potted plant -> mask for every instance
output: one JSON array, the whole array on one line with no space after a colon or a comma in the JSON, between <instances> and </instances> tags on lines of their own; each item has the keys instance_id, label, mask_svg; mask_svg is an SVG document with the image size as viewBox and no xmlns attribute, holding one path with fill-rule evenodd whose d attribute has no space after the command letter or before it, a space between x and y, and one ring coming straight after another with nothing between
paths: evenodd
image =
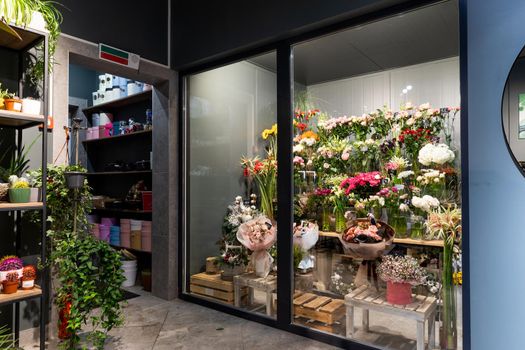
<instances>
[{"instance_id":1,"label":"potted plant","mask_svg":"<svg viewBox=\"0 0 525 350\"><path fill-rule=\"evenodd\" d=\"M220 246L220 256L216 257L215 262L221 272L221 277L223 280L232 281L234 276L238 275L244 272L248 262L248 252L246 248L240 244L236 236L238 228L242 223L252 219L258 212L253 205L245 204L241 196L237 196L233 204L229 205L227 213L224 218L222 229L222 238L218 243ZM251 197L251 204L255 201L255 197Z\"/></svg>"},{"instance_id":2,"label":"potted plant","mask_svg":"<svg viewBox=\"0 0 525 350\"><path fill-rule=\"evenodd\" d=\"M11 93L10 93L5 96L4 97L4 108L9 111L17 112L21 112L22 108L22 100L13 94Z\"/></svg>"},{"instance_id":3,"label":"potted plant","mask_svg":"<svg viewBox=\"0 0 525 350\"><path fill-rule=\"evenodd\" d=\"M0 281L2 281L6 279L7 278L7 274L14 272L18 273L19 276L21 276L23 272L23 263L21 259L13 255L3 257L0 261Z\"/></svg>"},{"instance_id":4,"label":"potted plant","mask_svg":"<svg viewBox=\"0 0 525 350\"><path fill-rule=\"evenodd\" d=\"M4 294L11 294L16 293L19 283L19 274L16 272L11 272L6 275L6 279L2 281L3 291Z\"/></svg>"},{"instance_id":5,"label":"potted plant","mask_svg":"<svg viewBox=\"0 0 525 350\"><path fill-rule=\"evenodd\" d=\"M9 190L9 199L11 203L25 203L29 202L30 196L31 191L27 179L23 178L24 177L19 178L19 177L15 175L11 175L9 178L10 187Z\"/></svg>"},{"instance_id":6,"label":"potted plant","mask_svg":"<svg viewBox=\"0 0 525 350\"><path fill-rule=\"evenodd\" d=\"M377 270L378 276L387 283L386 298L389 303L397 305L406 305L412 303L412 286L423 284L425 282L426 276L424 269L420 267L416 259L409 256L401 256L387 255L382 258L382 262L378 265Z\"/></svg>"},{"instance_id":7,"label":"potted plant","mask_svg":"<svg viewBox=\"0 0 525 350\"><path fill-rule=\"evenodd\" d=\"M30 97L28 97L22 99L22 104L21 111L24 113L35 115L40 115L41 113L41 101L35 99Z\"/></svg>"},{"instance_id":8,"label":"potted plant","mask_svg":"<svg viewBox=\"0 0 525 350\"><path fill-rule=\"evenodd\" d=\"M34 266L30 265L23 267L22 280L22 289L25 290L29 290L34 288L34 282L36 278L36 270Z\"/></svg>"},{"instance_id":9,"label":"potted plant","mask_svg":"<svg viewBox=\"0 0 525 350\"><path fill-rule=\"evenodd\" d=\"M30 197L29 202L37 202L41 201L41 190L40 186L41 184L38 171L28 171L25 177L28 181L30 188Z\"/></svg>"},{"instance_id":10,"label":"potted plant","mask_svg":"<svg viewBox=\"0 0 525 350\"><path fill-rule=\"evenodd\" d=\"M66 181L66 184L69 189L78 189L83 187L84 185L84 181L87 175L85 169L82 168L77 166L71 166L68 170L64 172L64 176Z\"/></svg>"}]
</instances>

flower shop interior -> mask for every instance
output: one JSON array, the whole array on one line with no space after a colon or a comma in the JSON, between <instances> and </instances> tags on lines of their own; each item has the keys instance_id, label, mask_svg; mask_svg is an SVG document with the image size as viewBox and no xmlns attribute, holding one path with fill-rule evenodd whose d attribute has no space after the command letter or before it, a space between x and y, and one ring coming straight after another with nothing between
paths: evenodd
<instances>
[{"instance_id":1,"label":"flower shop interior","mask_svg":"<svg viewBox=\"0 0 525 350\"><path fill-rule=\"evenodd\" d=\"M196 348L328 348L408 350L439 349L524 349L519 310L525 308L525 283L515 275L525 267L521 251L525 240L516 228L525 194L525 111L523 2L519 0L484 0L481 5L468 0L393 0L285 2L202 2L163 0L150 7L134 1L124 8L116 2L60 0L1 0L0 7L0 217L3 242L0 247L0 349L45 348L147 349Z\"/></svg>"},{"instance_id":2,"label":"flower shop interior","mask_svg":"<svg viewBox=\"0 0 525 350\"><path fill-rule=\"evenodd\" d=\"M280 232L280 216L288 213L276 204L281 186L276 185L282 170L279 153L278 86L277 51L256 55L235 63L185 76L186 172L187 185L185 221L186 271L184 291L194 297L225 304L274 319L280 314L277 296L281 272L292 278L291 307L294 324L358 342L389 349L401 349L409 342L418 348L462 348L461 266L460 95L458 5L456 1L448 1L297 43L292 47L293 105L293 142L289 156L293 163L293 234ZM280 256L278 240L293 241L292 274L277 269ZM406 301L394 289L398 284L406 286Z\"/></svg>"}]
</instances>

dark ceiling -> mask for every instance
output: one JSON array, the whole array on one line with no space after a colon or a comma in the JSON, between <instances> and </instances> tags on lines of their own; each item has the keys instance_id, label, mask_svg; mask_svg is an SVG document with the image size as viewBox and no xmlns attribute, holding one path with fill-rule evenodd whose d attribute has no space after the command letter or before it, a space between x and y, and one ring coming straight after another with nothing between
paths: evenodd
<instances>
[{"instance_id":1,"label":"dark ceiling","mask_svg":"<svg viewBox=\"0 0 525 350\"><path fill-rule=\"evenodd\" d=\"M297 45L294 49L294 71L295 81L307 85L336 80L399 67L455 56L459 54L459 17L457 1L452 0L423 8L386 19L357 27ZM275 72L275 55L267 54L250 59L251 62Z\"/></svg>"}]
</instances>

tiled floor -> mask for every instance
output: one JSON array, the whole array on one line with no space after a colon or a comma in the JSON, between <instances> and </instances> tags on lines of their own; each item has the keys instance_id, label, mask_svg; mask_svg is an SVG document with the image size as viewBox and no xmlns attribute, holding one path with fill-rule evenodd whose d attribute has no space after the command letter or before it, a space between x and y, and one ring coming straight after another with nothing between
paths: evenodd
<instances>
[{"instance_id":1,"label":"tiled floor","mask_svg":"<svg viewBox=\"0 0 525 350\"><path fill-rule=\"evenodd\" d=\"M306 350L315 349L337 349L325 344L226 314L194 304L179 300L167 301L152 296L148 293L142 292L140 287L134 287L129 290L142 296L130 299L124 309L125 322L123 326L111 331L106 350L172 350L176 349L203 350L209 349L218 350L228 350L245 349L249 350L268 349ZM378 313L370 315L370 331L366 334L359 329L355 336L361 341L372 343L381 348L397 350L416 350L415 322ZM34 329L21 332L20 342L24 349L29 350L38 348L33 337L39 333ZM58 349L56 341L50 341L48 349ZM356 320L361 320L361 311L356 309ZM395 331L391 328L395 323Z\"/></svg>"},{"instance_id":2,"label":"tiled floor","mask_svg":"<svg viewBox=\"0 0 525 350\"><path fill-rule=\"evenodd\" d=\"M295 349L299 350L322 349L337 349L328 345L229 315L207 308L180 300L166 301L147 294L138 298L130 299L124 309L125 324L121 327L112 331L106 350L180 350L184 349L199 350L211 349L215 350L260 349ZM27 350L36 349L33 338L35 331L29 330L22 333L20 339L21 345ZM57 349L56 342L51 342L47 349ZM141 293L138 288L132 292Z\"/></svg>"}]
</instances>

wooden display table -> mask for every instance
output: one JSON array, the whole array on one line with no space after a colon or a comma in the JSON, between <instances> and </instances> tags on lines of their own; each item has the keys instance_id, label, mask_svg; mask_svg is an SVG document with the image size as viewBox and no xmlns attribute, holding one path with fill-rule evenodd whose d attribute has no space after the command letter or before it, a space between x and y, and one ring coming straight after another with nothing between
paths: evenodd
<instances>
[{"instance_id":1,"label":"wooden display table","mask_svg":"<svg viewBox=\"0 0 525 350\"><path fill-rule=\"evenodd\" d=\"M361 286L345 296L346 314L346 334L347 338L352 338L354 334L354 307L359 307L363 309L363 315L362 322L364 332L368 331L369 325L369 310L385 313L401 317L412 319L417 321L417 350L425 350L425 335L424 329L425 323L428 319L428 329L429 349L433 349L435 342L435 318L437 306L437 302L436 298L419 295L413 295L413 303L406 305L394 305L387 302L384 293L379 293L373 288L366 286Z\"/></svg>"},{"instance_id":2,"label":"wooden display table","mask_svg":"<svg viewBox=\"0 0 525 350\"><path fill-rule=\"evenodd\" d=\"M271 274L264 278L258 277L253 273L247 273L233 277L233 282L234 286L235 306L241 306L240 291L242 287L249 287L248 296L248 304L253 305L253 298L254 290L259 290L266 293L266 314L271 317L273 313L273 301L272 303L273 294L277 288L277 276Z\"/></svg>"},{"instance_id":3,"label":"wooden display table","mask_svg":"<svg viewBox=\"0 0 525 350\"><path fill-rule=\"evenodd\" d=\"M310 293L304 293L300 291L295 291L293 301L294 318L298 319L299 322L320 330L334 333L334 326L338 321L344 317L345 310L344 305L344 301L340 299L334 299L324 296L320 296Z\"/></svg>"}]
</instances>

